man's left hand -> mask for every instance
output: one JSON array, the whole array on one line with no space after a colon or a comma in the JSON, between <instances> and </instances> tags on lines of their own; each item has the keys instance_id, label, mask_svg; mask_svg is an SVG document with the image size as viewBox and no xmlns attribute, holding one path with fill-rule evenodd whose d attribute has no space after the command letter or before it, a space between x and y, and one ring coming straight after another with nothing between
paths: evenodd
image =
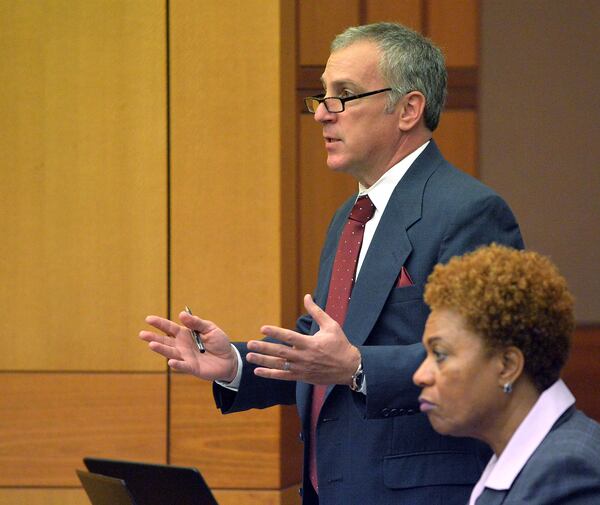
<instances>
[{"instance_id":1,"label":"man's left hand","mask_svg":"<svg viewBox=\"0 0 600 505\"><path fill-rule=\"evenodd\" d=\"M294 380L323 385L336 384L350 385L352 376L357 369L361 359L359 350L350 343L339 324L334 320L314 302L311 295L304 296L304 307L321 329L314 335L304 335L294 331L274 326L262 326L261 331L264 335L280 340L283 344L274 343L258 340L249 341L247 345L250 352L246 357L247 361L258 366L254 372L257 376L283 380Z\"/></svg>"}]
</instances>

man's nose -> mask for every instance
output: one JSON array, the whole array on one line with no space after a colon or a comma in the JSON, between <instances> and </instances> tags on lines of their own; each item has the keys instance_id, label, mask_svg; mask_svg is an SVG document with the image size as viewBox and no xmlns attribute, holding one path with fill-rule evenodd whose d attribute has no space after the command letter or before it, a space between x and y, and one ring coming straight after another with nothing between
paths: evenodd
<instances>
[{"instance_id":1,"label":"man's nose","mask_svg":"<svg viewBox=\"0 0 600 505\"><path fill-rule=\"evenodd\" d=\"M315 121L322 123L327 122L334 121L337 115L336 113L332 113L328 111L324 103L320 103L315 112L314 117Z\"/></svg>"}]
</instances>

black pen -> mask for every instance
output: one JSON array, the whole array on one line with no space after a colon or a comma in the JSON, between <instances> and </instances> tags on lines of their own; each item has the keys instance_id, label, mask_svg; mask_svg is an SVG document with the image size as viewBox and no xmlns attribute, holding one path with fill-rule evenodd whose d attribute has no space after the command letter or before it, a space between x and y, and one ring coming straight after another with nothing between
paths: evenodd
<instances>
[{"instance_id":1,"label":"black pen","mask_svg":"<svg viewBox=\"0 0 600 505\"><path fill-rule=\"evenodd\" d=\"M205 352L205 348L201 339L200 335L196 330L190 329L190 331L191 335L197 346L199 351L203 354ZM192 315L192 312L190 308L186 305L185 307L185 311L190 315Z\"/></svg>"}]
</instances>

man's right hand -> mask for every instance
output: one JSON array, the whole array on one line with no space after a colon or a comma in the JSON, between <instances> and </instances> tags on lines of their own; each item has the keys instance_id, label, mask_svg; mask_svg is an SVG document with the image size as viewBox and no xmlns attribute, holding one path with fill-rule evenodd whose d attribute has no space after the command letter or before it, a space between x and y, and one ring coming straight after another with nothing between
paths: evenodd
<instances>
[{"instance_id":1,"label":"man's right hand","mask_svg":"<svg viewBox=\"0 0 600 505\"><path fill-rule=\"evenodd\" d=\"M168 359L168 366L173 370L190 374L205 380L230 382L235 378L237 370L237 356L227 335L211 321L201 319L183 311L178 315L182 325L154 315L146 317L145 321L166 335L158 334L152 331L142 330L138 336L149 344L150 349ZM192 335L190 329L196 330L200 334L206 353L200 353Z\"/></svg>"}]
</instances>

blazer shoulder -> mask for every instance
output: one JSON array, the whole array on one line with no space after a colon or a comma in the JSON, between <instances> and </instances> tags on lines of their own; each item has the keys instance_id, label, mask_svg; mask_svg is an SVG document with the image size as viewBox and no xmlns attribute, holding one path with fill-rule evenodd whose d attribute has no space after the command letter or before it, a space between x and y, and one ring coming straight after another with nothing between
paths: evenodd
<instances>
[{"instance_id":1,"label":"blazer shoulder","mask_svg":"<svg viewBox=\"0 0 600 505\"><path fill-rule=\"evenodd\" d=\"M571 409L560 418L527 463L515 481L509 493L509 503L519 503L513 499L521 499L523 503L571 503L583 504L600 502L600 429L600 425L577 410Z\"/></svg>"},{"instance_id":2,"label":"blazer shoulder","mask_svg":"<svg viewBox=\"0 0 600 505\"><path fill-rule=\"evenodd\" d=\"M480 180L465 172L457 168L448 162L445 161L439 164L428 181L431 186L435 188L445 188L451 191L456 191L467 192L474 195L499 196L495 190L488 186Z\"/></svg>"},{"instance_id":3,"label":"blazer shoulder","mask_svg":"<svg viewBox=\"0 0 600 505\"><path fill-rule=\"evenodd\" d=\"M562 453L574 452L577 454L595 454L594 460L600 469L600 457L596 457L600 452L600 424L587 416L581 411L572 406L557 421L540 446L540 447L547 446Z\"/></svg>"}]
</instances>

